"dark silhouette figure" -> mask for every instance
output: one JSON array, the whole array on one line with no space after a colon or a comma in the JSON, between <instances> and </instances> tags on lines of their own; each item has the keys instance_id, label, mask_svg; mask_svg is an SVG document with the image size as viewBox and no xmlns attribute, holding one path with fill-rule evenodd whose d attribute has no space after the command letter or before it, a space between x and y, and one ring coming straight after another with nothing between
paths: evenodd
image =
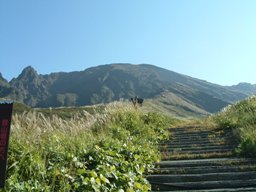
<instances>
[{"instance_id":1,"label":"dark silhouette figure","mask_svg":"<svg viewBox=\"0 0 256 192\"><path fill-rule=\"evenodd\" d=\"M136 107L138 105L141 107L143 103L143 99L142 98L138 98L136 95L133 99L132 97L131 100L134 106Z\"/></svg>"}]
</instances>

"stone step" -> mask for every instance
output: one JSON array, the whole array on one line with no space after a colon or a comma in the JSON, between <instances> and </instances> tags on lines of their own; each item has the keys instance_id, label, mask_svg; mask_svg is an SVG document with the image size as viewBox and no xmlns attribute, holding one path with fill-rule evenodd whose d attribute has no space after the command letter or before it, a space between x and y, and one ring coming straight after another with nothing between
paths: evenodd
<instances>
[{"instance_id":1,"label":"stone step","mask_svg":"<svg viewBox=\"0 0 256 192\"><path fill-rule=\"evenodd\" d=\"M219 140L205 140L189 141L174 141L166 143L159 145L159 147L169 146L172 147L179 147L196 146L209 146L207 145L211 146L215 145L216 146L220 146L231 145L235 146L239 145L235 142L230 141L226 141L222 139L217 139Z\"/></svg>"},{"instance_id":2,"label":"stone step","mask_svg":"<svg viewBox=\"0 0 256 192\"><path fill-rule=\"evenodd\" d=\"M237 180L213 181L209 181L201 182L203 181L195 182L183 182L175 183L177 182L169 183L165 183L151 182L152 191L153 190L161 191L172 190L195 190L197 191L202 189L206 190L207 189L213 189L232 188L239 188L248 187L246 188L252 187L256 188L256 179L249 179L245 180Z\"/></svg>"},{"instance_id":3,"label":"stone step","mask_svg":"<svg viewBox=\"0 0 256 192\"><path fill-rule=\"evenodd\" d=\"M171 174L153 175L149 175L147 179L150 181L153 181L159 183L177 183L182 182L180 183L189 182L197 182L216 181L235 180L245 180L256 179L256 172L252 171L248 172L234 172L214 173L194 174Z\"/></svg>"},{"instance_id":4,"label":"stone step","mask_svg":"<svg viewBox=\"0 0 256 192\"><path fill-rule=\"evenodd\" d=\"M182 137L189 136L194 137L192 136L196 137L194 136L208 137L208 136L214 134L210 132L199 133L195 132L189 132L191 133L185 132L183 133L171 133L171 134L170 138L177 137Z\"/></svg>"},{"instance_id":5,"label":"stone step","mask_svg":"<svg viewBox=\"0 0 256 192\"><path fill-rule=\"evenodd\" d=\"M235 141L235 137L231 135L217 136L209 136L211 135L205 136L197 136L191 135L193 136L188 135L184 135L180 137L171 137L170 136L169 141L180 140L197 140L198 138L203 140L207 140L212 139L210 140L219 139L234 139Z\"/></svg>"},{"instance_id":6,"label":"stone step","mask_svg":"<svg viewBox=\"0 0 256 192\"><path fill-rule=\"evenodd\" d=\"M205 132L173 132L171 133L171 137L177 137L192 136L199 136L203 137L214 136L220 136L218 137L227 136L233 136L233 133L231 132L227 132L217 133L213 131L209 131Z\"/></svg>"},{"instance_id":7,"label":"stone step","mask_svg":"<svg viewBox=\"0 0 256 192\"><path fill-rule=\"evenodd\" d=\"M226 152L222 152L208 153L190 154L185 154L187 153L180 154L162 153L162 160L183 160L196 159L213 158L225 158L232 157L234 156L234 152L230 151Z\"/></svg>"},{"instance_id":8,"label":"stone step","mask_svg":"<svg viewBox=\"0 0 256 192\"><path fill-rule=\"evenodd\" d=\"M190 150L192 149L185 151L187 150L183 151L175 151L170 149L160 150L160 152L164 152L172 155L177 154L200 154L215 153L219 153L228 152L233 150L233 148L227 148L222 147L222 148L206 149L194 149Z\"/></svg>"},{"instance_id":9,"label":"stone step","mask_svg":"<svg viewBox=\"0 0 256 192\"><path fill-rule=\"evenodd\" d=\"M202 159L184 160L178 160L162 161L158 163L156 163L156 167L166 168L169 167L192 167L203 166L207 166L232 165L237 165L252 164L256 164L256 159L248 158L238 158L234 157L236 158L214 158Z\"/></svg>"},{"instance_id":10,"label":"stone step","mask_svg":"<svg viewBox=\"0 0 256 192\"><path fill-rule=\"evenodd\" d=\"M171 132L172 133L194 133L192 132L201 133L207 132L222 133L227 133L232 132L232 129L222 129L220 128L210 129L194 128L196 129L182 128L167 128L166 130Z\"/></svg>"},{"instance_id":11,"label":"stone step","mask_svg":"<svg viewBox=\"0 0 256 192\"><path fill-rule=\"evenodd\" d=\"M193 142L189 141L186 142L182 141L171 141L159 144L159 147L164 146L169 146L167 145L177 147L189 146L204 145L204 146L207 145L211 146L212 145L237 145L237 143L235 142L226 141L223 139L219 139L214 141L212 140L203 140L191 141Z\"/></svg>"},{"instance_id":12,"label":"stone step","mask_svg":"<svg viewBox=\"0 0 256 192\"><path fill-rule=\"evenodd\" d=\"M205 140L217 140L222 139L233 140L235 141L234 137L232 136L215 137L208 137L194 136L192 137L186 136L182 137L169 138L171 139L168 141L190 141Z\"/></svg>"},{"instance_id":13,"label":"stone step","mask_svg":"<svg viewBox=\"0 0 256 192\"><path fill-rule=\"evenodd\" d=\"M182 147L169 145L167 146L163 146L158 149L161 151L165 151L163 150L170 151L187 151L196 150L194 151L201 150L216 149L220 149L227 148L231 150L235 149L235 146L233 145L209 145L193 146L184 146Z\"/></svg>"},{"instance_id":14,"label":"stone step","mask_svg":"<svg viewBox=\"0 0 256 192\"><path fill-rule=\"evenodd\" d=\"M167 168L156 168L154 169L154 173L159 174L197 174L212 173L231 172L241 172L256 171L256 163L255 165L249 164L245 164L247 165L228 165L210 166L200 166L200 165L192 167L183 167L177 168L179 167Z\"/></svg>"},{"instance_id":15,"label":"stone step","mask_svg":"<svg viewBox=\"0 0 256 192\"><path fill-rule=\"evenodd\" d=\"M182 192L256 192L256 187L251 187L247 188L243 187L245 188L224 188L216 189L200 190L182 190ZM161 191L164 192L181 192L180 190L176 191L177 190L173 190L171 191ZM151 192L155 192L157 191L153 191Z\"/></svg>"},{"instance_id":16,"label":"stone step","mask_svg":"<svg viewBox=\"0 0 256 192\"><path fill-rule=\"evenodd\" d=\"M216 129L204 130L195 126L183 127L168 129L171 133L170 139L167 141L159 144L159 149L161 152L163 161L156 163L156 167L153 174L148 175L148 179L152 186L152 191L166 191L209 192L239 192L252 191L256 192L256 159L234 157L235 149L238 143L231 130Z\"/></svg>"}]
</instances>

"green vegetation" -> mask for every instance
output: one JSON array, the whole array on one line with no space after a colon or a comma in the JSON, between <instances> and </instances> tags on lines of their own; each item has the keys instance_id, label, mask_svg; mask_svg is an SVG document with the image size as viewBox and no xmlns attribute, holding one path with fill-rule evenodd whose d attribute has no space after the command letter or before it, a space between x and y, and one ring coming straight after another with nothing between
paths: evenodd
<instances>
[{"instance_id":1,"label":"green vegetation","mask_svg":"<svg viewBox=\"0 0 256 192\"><path fill-rule=\"evenodd\" d=\"M131 105L126 103L117 102L101 107L99 111L93 109L89 112L82 109L76 112L71 118L64 115L67 111L59 109L56 116L53 108L50 115L47 111L48 109L41 110L39 109L21 113L14 113L12 123L12 130L9 148L9 152L7 178L6 186L2 191L14 192L25 191L99 191L115 191L119 192L128 191L149 191L151 186L144 176L154 168L154 162L159 161L160 154L157 149L157 145L160 140L168 138L168 132L164 128L175 123L175 120L160 115L155 113L144 113L139 109L135 109ZM45 116L43 112L47 112Z\"/></svg>"},{"instance_id":2,"label":"green vegetation","mask_svg":"<svg viewBox=\"0 0 256 192\"><path fill-rule=\"evenodd\" d=\"M223 109L220 113L216 114L213 118L219 127L233 129L235 134L239 140L240 142L239 147L238 145L237 151L240 155L256 157L256 97L254 96L253 96L234 105L231 105Z\"/></svg>"}]
</instances>

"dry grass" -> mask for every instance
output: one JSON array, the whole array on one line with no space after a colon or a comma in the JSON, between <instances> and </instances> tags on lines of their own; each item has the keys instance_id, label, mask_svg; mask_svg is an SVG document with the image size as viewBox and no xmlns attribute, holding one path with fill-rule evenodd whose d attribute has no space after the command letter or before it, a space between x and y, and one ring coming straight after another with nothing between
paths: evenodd
<instances>
[{"instance_id":1,"label":"dry grass","mask_svg":"<svg viewBox=\"0 0 256 192\"><path fill-rule=\"evenodd\" d=\"M45 115L41 112L39 112L32 110L28 112L24 112L20 114L14 114L12 118L12 139L19 139L22 143L39 144L43 140L48 137L55 135L55 137L60 137L63 135L68 135L73 138L74 138L82 134L87 135L86 138L88 138L88 143L94 143L91 141L98 139L92 132L94 128L102 128L111 120L112 114L119 110L125 111L136 110L128 103L118 102L114 102L107 105L100 112L95 108L93 114L90 113L85 110L82 110L74 114L72 118L64 119L53 113L52 115Z\"/></svg>"}]
</instances>

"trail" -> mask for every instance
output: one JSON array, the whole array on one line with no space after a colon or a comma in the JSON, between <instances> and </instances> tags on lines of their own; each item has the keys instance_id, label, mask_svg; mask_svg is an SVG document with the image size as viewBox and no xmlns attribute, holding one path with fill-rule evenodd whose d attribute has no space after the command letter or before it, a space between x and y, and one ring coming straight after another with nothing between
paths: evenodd
<instances>
[{"instance_id":1,"label":"trail","mask_svg":"<svg viewBox=\"0 0 256 192\"><path fill-rule=\"evenodd\" d=\"M181 127L170 129L172 136L170 140L164 143L161 143L159 147L163 156L163 160L155 166L157 167L153 174L148 176L148 179L152 186L152 191L176 191L199 192L235 192L256 191L256 160L248 158L239 158L235 156L234 150L237 144L230 130L216 129L209 130L198 127Z\"/></svg>"}]
</instances>

